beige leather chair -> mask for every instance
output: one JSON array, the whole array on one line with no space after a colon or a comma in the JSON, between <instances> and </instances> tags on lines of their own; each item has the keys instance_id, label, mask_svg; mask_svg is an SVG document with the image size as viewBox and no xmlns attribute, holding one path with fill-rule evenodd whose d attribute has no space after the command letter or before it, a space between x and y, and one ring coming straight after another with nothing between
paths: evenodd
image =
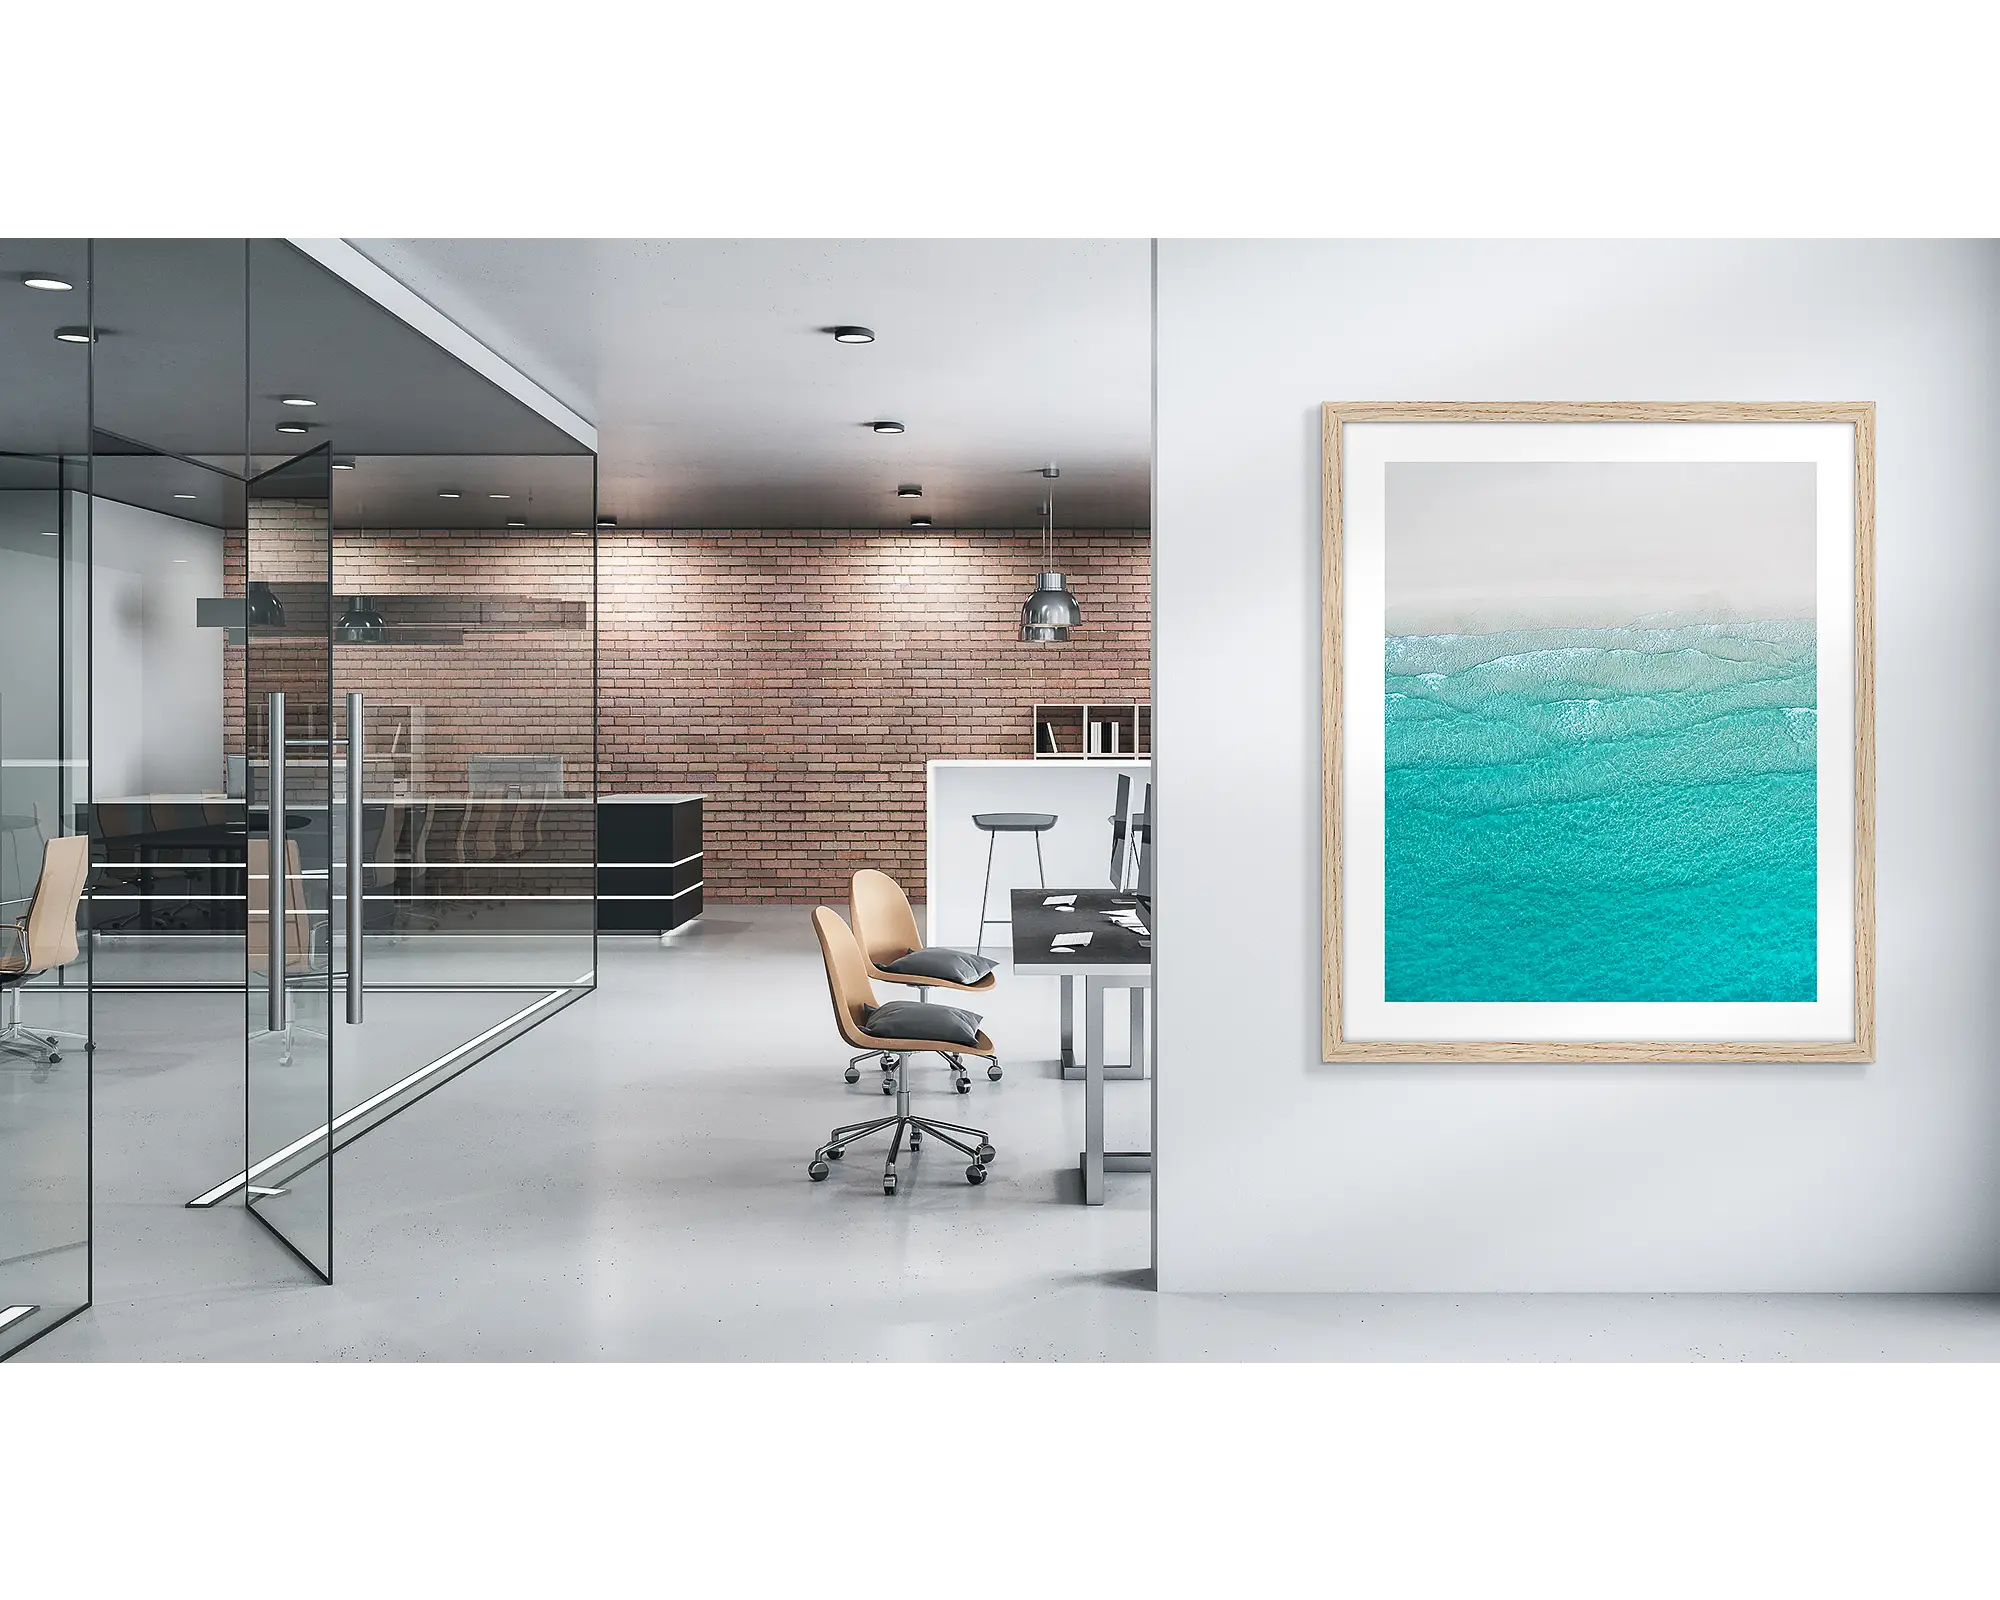
<instances>
[{"instance_id":1,"label":"beige leather chair","mask_svg":"<svg viewBox=\"0 0 2000 1600\"><path fill-rule=\"evenodd\" d=\"M57 1036L32 1034L19 1025L19 988L35 975L67 965L78 958L77 914L89 868L89 839L84 835L52 838L44 842L42 867L27 915L5 928L6 942L0 945L0 1050L51 1064L61 1061Z\"/></svg>"},{"instance_id":2,"label":"beige leather chair","mask_svg":"<svg viewBox=\"0 0 2000 1600\"><path fill-rule=\"evenodd\" d=\"M913 1035L895 1036L868 1032L868 1024L886 1008L877 1007L864 955L851 930L834 911L822 905L813 912L813 924L821 948L837 1029L848 1044L869 1052L889 1049L900 1057L927 1052L940 1054L964 1072L958 1057L964 1053L993 1056L994 1046L982 1029L971 1042ZM965 1174L969 1184L981 1184L996 1153L984 1130L915 1116L911 1111L907 1071L899 1070L889 1085L898 1098L895 1114L837 1128L814 1154L808 1169L813 1182L823 1181L848 1145L877 1132L894 1128L883 1176L884 1194L895 1194L898 1186L896 1162L907 1136L912 1152L919 1150L926 1134L972 1158ZM905 1013L919 1013L936 1009L903 1002Z\"/></svg>"},{"instance_id":3,"label":"beige leather chair","mask_svg":"<svg viewBox=\"0 0 2000 1600\"><path fill-rule=\"evenodd\" d=\"M927 950L908 898L897 881L876 869L862 869L851 876L850 903L854 934L863 952L870 980L916 988L919 1001L927 1001L929 988L940 987L964 993L988 993L996 987L998 969L990 970L975 982L962 982L949 976L887 970L887 964ZM970 1092L970 1077L961 1071L956 1074L959 1093ZM998 1081L1004 1073L995 1059L988 1064L988 1079ZM886 1074L898 1065L893 1053L883 1053L882 1068ZM858 1057L845 1071L846 1082L858 1082ZM964 956L960 951L937 951L939 955Z\"/></svg>"},{"instance_id":4,"label":"beige leather chair","mask_svg":"<svg viewBox=\"0 0 2000 1600\"><path fill-rule=\"evenodd\" d=\"M306 900L299 845L295 839L286 839L285 916L285 962L287 974L311 970L311 914ZM251 911L247 928L248 965L253 973L267 974L271 946L269 917L253 914L269 908L272 899L268 882L270 853L268 837L249 839L247 856Z\"/></svg>"}]
</instances>

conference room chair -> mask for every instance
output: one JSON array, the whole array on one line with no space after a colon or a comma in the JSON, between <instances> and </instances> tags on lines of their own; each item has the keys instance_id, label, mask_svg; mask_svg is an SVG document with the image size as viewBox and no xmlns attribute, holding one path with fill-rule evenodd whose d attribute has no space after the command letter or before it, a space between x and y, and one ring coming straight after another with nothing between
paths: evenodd
<instances>
[{"instance_id":1,"label":"conference room chair","mask_svg":"<svg viewBox=\"0 0 2000 1600\"><path fill-rule=\"evenodd\" d=\"M48 1065L61 1061L58 1033L32 1034L19 1023L20 988L35 976L64 966L78 959L77 914L90 864L90 842L86 835L51 838L44 842L41 867L28 913L5 928L6 942L0 945L0 1052L23 1056Z\"/></svg>"},{"instance_id":2,"label":"conference room chair","mask_svg":"<svg viewBox=\"0 0 2000 1600\"><path fill-rule=\"evenodd\" d=\"M836 1027L850 1047L891 1050L903 1059L893 1082L897 1108L892 1115L835 1128L814 1154L807 1170L813 1182L823 1181L850 1144L882 1131L893 1133L883 1173L883 1193L893 1195L898 1189L897 1161L906 1139L913 1154L921 1149L927 1135L971 1158L965 1173L968 1184L982 1184L996 1152L985 1131L912 1114L907 1057L913 1054L938 1053L964 1074L961 1058L965 1053L995 1058L995 1048L976 1015L951 1007L904 1000L877 1005L862 950L846 922L824 905L813 912L813 925L821 948Z\"/></svg>"},{"instance_id":3,"label":"conference room chair","mask_svg":"<svg viewBox=\"0 0 2000 1600\"><path fill-rule=\"evenodd\" d=\"M862 869L851 876L850 903L854 934L864 955L870 980L914 987L922 1003L933 986L967 993L989 993L997 984L997 963L989 958L943 947L925 947L908 897L895 879L875 869ZM883 1072L891 1073L899 1063L892 1052L880 1052ZM845 1073L847 1083L857 1082L862 1056L849 1063ZM955 1079L959 1093L970 1092L970 1077L960 1070ZM988 1065L988 1078L997 1082L1004 1074L996 1059Z\"/></svg>"}]
</instances>

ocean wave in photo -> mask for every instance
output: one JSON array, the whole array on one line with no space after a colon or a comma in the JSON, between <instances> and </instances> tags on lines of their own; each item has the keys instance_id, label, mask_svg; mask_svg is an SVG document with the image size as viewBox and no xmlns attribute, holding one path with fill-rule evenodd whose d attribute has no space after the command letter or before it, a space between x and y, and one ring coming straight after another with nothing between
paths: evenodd
<instances>
[{"instance_id":1,"label":"ocean wave in photo","mask_svg":"<svg viewBox=\"0 0 2000 1600\"><path fill-rule=\"evenodd\" d=\"M1809 620L1392 637L1385 644L1386 998L1391 1001L1809 1001L1816 997L1817 731L1815 627Z\"/></svg>"}]
</instances>

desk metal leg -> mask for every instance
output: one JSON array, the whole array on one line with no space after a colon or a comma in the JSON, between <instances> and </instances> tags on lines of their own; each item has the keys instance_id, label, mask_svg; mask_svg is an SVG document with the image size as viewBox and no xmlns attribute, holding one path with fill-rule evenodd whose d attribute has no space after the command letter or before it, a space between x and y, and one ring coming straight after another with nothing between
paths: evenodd
<instances>
[{"instance_id":1,"label":"desk metal leg","mask_svg":"<svg viewBox=\"0 0 2000 1600\"><path fill-rule=\"evenodd\" d=\"M1140 1076L1144 1069L1145 988L1135 985L1129 987L1132 1003L1132 1047L1137 1068L1107 1070L1105 1065L1104 996L1108 988L1128 986L1115 980L1093 977L1085 979L1084 1077L1085 1081L1085 1148L1078 1157L1085 1205L1104 1205L1104 1176L1106 1172L1151 1172L1154 1166L1150 1150L1107 1152L1105 1148L1104 1113L1104 1086L1107 1076Z\"/></svg>"},{"instance_id":2,"label":"desk metal leg","mask_svg":"<svg viewBox=\"0 0 2000 1600\"><path fill-rule=\"evenodd\" d=\"M1065 1081L1081 1081L1085 1076L1085 1069L1077 1062L1074 1049L1073 1006L1072 992L1076 978L1065 976L1060 979L1062 986L1062 1047L1060 1059L1060 1074ZM1133 1049L1127 1064L1105 1064L1102 1069L1109 1082L1143 1078L1148 1075L1143 1045L1144 1013L1137 1008L1143 1003L1135 999L1132 1026ZM1122 986L1106 981L1106 988ZM1144 992L1134 988L1133 994Z\"/></svg>"}]
</instances>

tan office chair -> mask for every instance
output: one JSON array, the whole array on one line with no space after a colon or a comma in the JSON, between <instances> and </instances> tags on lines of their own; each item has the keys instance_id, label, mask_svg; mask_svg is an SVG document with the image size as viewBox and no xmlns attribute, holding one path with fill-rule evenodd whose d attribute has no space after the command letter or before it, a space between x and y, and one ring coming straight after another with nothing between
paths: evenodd
<instances>
[{"instance_id":1,"label":"tan office chair","mask_svg":"<svg viewBox=\"0 0 2000 1600\"><path fill-rule=\"evenodd\" d=\"M51 1065L61 1060L57 1035L29 1033L19 1022L20 987L35 975L67 965L78 958L77 913L89 867L89 838L78 835L48 839L44 844L42 866L28 914L6 927L7 942L0 946L0 1051L24 1056Z\"/></svg>"},{"instance_id":2,"label":"tan office chair","mask_svg":"<svg viewBox=\"0 0 2000 1600\"><path fill-rule=\"evenodd\" d=\"M996 963L963 952L925 946L909 901L897 880L875 869L863 869L851 876L850 905L854 933L866 960L869 979L916 988L919 1001L927 1001L929 988L940 987L967 993L992 992L998 979ZM951 973L955 964L963 970L986 969L975 981L965 981ZM955 1083L960 1093L970 1092L970 1077L960 1070ZM988 1065L988 1078L997 1082L1004 1074L996 1059ZM845 1079L851 1084L859 1078L858 1059L846 1068ZM885 1072L893 1071L898 1061L886 1052L881 1063Z\"/></svg>"},{"instance_id":3,"label":"tan office chair","mask_svg":"<svg viewBox=\"0 0 2000 1600\"><path fill-rule=\"evenodd\" d=\"M887 1049L905 1057L913 1053L935 1052L957 1065L960 1053L994 1055L993 1043L981 1029L970 1042L929 1036L922 1030L947 1021L947 1009L905 1001L877 1007L862 951L849 927L831 909L821 906L813 912L813 922L822 952L837 1028L845 1041L865 1051ZM972 1158L965 1175L969 1184L983 1184L996 1153L984 1130L918 1117L911 1113L907 1070L898 1070L893 1086L898 1099L894 1115L836 1128L814 1154L808 1169L813 1182L823 1181L830 1172L829 1162L841 1158L846 1146L881 1130L894 1129L883 1177L884 1193L894 1195L898 1186L896 1163L907 1134L912 1152L920 1149L926 1133ZM897 1026L917 1030L907 1034L893 1032Z\"/></svg>"},{"instance_id":4,"label":"tan office chair","mask_svg":"<svg viewBox=\"0 0 2000 1600\"><path fill-rule=\"evenodd\" d=\"M311 946L312 919L306 899L298 840L286 839L286 872L284 885L285 969L288 974L312 970ZM247 863L250 885L247 933L248 963L253 974L268 974L271 945L269 915L255 915L260 908L267 913L273 901L269 881L269 838L253 838L248 841Z\"/></svg>"}]
</instances>

